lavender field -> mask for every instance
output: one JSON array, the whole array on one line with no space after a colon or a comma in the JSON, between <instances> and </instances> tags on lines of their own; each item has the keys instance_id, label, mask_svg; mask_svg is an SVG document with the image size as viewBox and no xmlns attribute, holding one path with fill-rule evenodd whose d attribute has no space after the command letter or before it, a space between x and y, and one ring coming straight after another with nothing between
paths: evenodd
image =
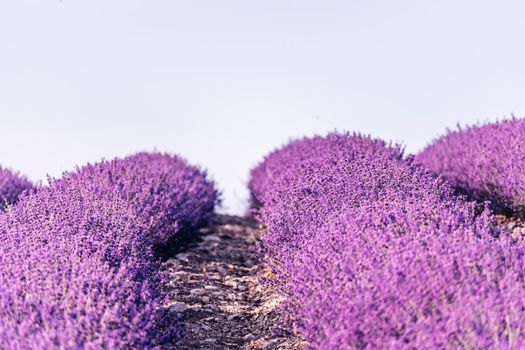
<instances>
[{"instance_id":1,"label":"lavender field","mask_svg":"<svg viewBox=\"0 0 525 350\"><path fill-rule=\"evenodd\" d=\"M525 179L525 120L514 118L493 123L480 124L449 131L415 155L407 154L402 145L351 132L333 132L326 135L296 139L268 154L250 173L251 208L243 218L216 214L221 204L220 184L211 180L205 171L178 156L164 153L141 153L81 166L43 184L34 184L18 172L0 167L0 349L521 349L525 348Z\"/></svg>"}]
</instances>

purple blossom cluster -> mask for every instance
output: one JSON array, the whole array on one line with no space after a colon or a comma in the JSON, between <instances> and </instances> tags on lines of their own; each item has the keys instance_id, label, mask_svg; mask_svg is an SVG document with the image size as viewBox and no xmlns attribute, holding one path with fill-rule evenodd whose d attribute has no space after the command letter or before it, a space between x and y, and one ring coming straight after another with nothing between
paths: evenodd
<instances>
[{"instance_id":1,"label":"purple blossom cluster","mask_svg":"<svg viewBox=\"0 0 525 350\"><path fill-rule=\"evenodd\" d=\"M274 274L272 281L287 300L284 309L312 349L507 349L525 348L525 299L524 244L513 241L496 227L493 216L488 209L458 196L446 182L430 174L411 157L404 158L400 147L358 135L333 133L327 136L298 140L271 154L253 172L250 184L253 196L261 205L255 216L267 227L262 236L261 253Z\"/></svg>"},{"instance_id":2,"label":"purple blossom cluster","mask_svg":"<svg viewBox=\"0 0 525 350\"><path fill-rule=\"evenodd\" d=\"M22 193L29 190L33 188L33 184L26 178L17 173L5 168L0 166L0 211L3 211L7 206L15 204Z\"/></svg>"},{"instance_id":3,"label":"purple blossom cluster","mask_svg":"<svg viewBox=\"0 0 525 350\"><path fill-rule=\"evenodd\" d=\"M416 156L416 159L427 167L433 172L441 175L453 185L456 189L472 198L483 201L490 201L494 210L504 213L525 215L525 179L523 172L525 165L525 119L518 119L513 117L512 119L463 128L459 127L454 131L450 131L444 136L435 141Z\"/></svg>"},{"instance_id":4,"label":"purple blossom cluster","mask_svg":"<svg viewBox=\"0 0 525 350\"><path fill-rule=\"evenodd\" d=\"M140 153L129 157L87 165L58 179L51 179L49 184L23 198L0 218L0 349L131 349L162 348L176 341L177 329L170 314L163 306L163 296L158 270L159 262L155 255L156 248L178 232L203 224L212 217L218 194L204 172L175 156L157 153Z\"/></svg>"},{"instance_id":5,"label":"purple blossom cluster","mask_svg":"<svg viewBox=\"0 0 525 350\"><path fill-rule=\"evenodd\" d=\"M341 152L359 156L365 148L372 154L377 152L386 154L389 157L400 159L403 157L403 151L399 146L389 147L383 140L373 140L368 137L356 134L352 135L347 134L341 135L333 132L325 137L316 136L311 138L305 138L289 142L286 146L272 152L257 166L251 172L248 186L252 196L252 200L259 203L263 200L263 196L268 194L274 186L272 182L279 179L283 173L289 170L289 166L299 164L323 153L330 152L336 156ZM347 142L350 137L353 142Z\"/></svg>"}]
</instances>

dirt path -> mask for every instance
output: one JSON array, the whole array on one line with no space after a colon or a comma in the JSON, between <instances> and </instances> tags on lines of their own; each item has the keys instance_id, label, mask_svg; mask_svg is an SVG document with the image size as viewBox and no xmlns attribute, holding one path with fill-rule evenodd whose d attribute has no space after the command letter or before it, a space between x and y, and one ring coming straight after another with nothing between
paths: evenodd
<instances>
[{"instance_id":1,"label":"dirt path","mask_svg":"<svg viewBox=\"0 0 525 350\"><path fill-rule=\"evenodd\" d=\"M508 231L511 235L514 240L521 240L525 239L525 220L519 218L515 216L511 217L506 216L502 215L495 215L498 225L503 229Z\"/></svg>"},{"instance_id":2,"label":"dirt path","mask_svg":"<svg viewBox=\"0 0 525 350\"><path fill-rule=\"evenodd\" d=\"M264 267L257 260L254 247L258 238L257 223L243 218L219 215L210 227L200 231L195 240L164 264L171 277L171 286L170 308L180 315L179 324L185 328L185 334L177 349L301 349L301 341L293 335L289 334L282 336L274 335L278 314L275 309L281 300L270 289L258 283L258 276L265 273Z\"/></svg>"}]
</instances>

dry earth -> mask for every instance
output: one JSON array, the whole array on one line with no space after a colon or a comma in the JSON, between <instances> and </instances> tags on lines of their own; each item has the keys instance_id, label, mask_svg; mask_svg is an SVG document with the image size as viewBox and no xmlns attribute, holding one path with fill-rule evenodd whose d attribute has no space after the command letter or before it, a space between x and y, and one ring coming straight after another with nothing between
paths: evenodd
<instances>
[{"instance_id":1,"label":"dry earth","mask_svg":"<svg viewBox=\"0 0 525 350\"><path fill-rule=\"evenodd\" d=\"M509 232L514 240L521 240L525 238L525 221L515 216L510 217L502 215L495 215L498 225L505 230Z\"/></svg>"},{"instance_id":2,"label":"dry earth","mask_svg":"<svg viewBox=\"0 0 525 350\"><path fill-rule=\"evenodd\" d=\"M178 324L184 328L182 340L176 349L245 349L249 350L264 349L302 349L302 341L295 335L289 333L279 326L279 315L277 307L281 301L280 297L272 292L271 288L260 283L259 277L267 272L263 264L258 261L254 248L258 238L257 224L249 219L231 216L218 215L210 226L192 235L193 241L186 242L173 253L173 257L165 262L164 269L170 276L170 302L167 306L180 316Z\"/></svg>"}]
</instances>

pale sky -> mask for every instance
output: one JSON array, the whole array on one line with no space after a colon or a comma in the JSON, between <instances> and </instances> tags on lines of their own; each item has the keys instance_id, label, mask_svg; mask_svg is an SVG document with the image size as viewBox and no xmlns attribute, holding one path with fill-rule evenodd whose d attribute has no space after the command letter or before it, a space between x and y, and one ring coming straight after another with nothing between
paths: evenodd
<instances>
[{"instance_id":1,"label":"pale sky","mask_svg":"<svg viewBox=\"0 0 525 350\"><path fill-rule=\"evenodd\" d=\"M0 0L0 155L0 164L20 171L36 181L86 163L152 149L177 153L207 169L225 195L223 212L243 213L246 208L248 171L268 152L294 137L325 133L331 130L357 131L404 143L410 152L415 152L458 122L464 124L525 114L525 5L519 1L297 1L275 0L253 1L170 1L92 0L88 1Z\"/></svg>"}]
</instances>

